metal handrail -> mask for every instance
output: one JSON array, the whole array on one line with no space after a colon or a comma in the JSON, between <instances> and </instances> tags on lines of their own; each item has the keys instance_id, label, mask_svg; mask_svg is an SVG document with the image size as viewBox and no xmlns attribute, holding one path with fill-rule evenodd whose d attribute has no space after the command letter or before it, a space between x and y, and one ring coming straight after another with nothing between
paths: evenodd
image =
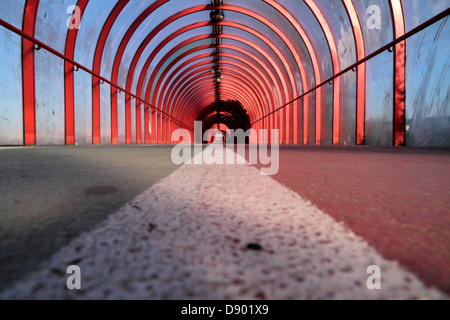
<instances>
[{"instance_id":1,"label":"metal handrail","mask_svg":"<svg viewBox=\"0 0 450 320\"><path fill-rule=\"evenodd\" d=\"M1 19L0 20L0 25L26 39L29 41L34 43L36 50L44 49L58 57L70 63L75 67L75 71L82 70L90 74L96 78L100 79L100 82L107 83L118 90L128 95L153 109L158 111L170 118L183 125L188 128L192 129L194 128L183 122L158 108L150 104L144 100L138 97L134 94L96 73L84 66L69 58L51 47L31 36L26 33Z\"/></svg>"},{"instance_id":2,"label":"metal handrail","mask_svg":"<svg viewBox=\"0 0 450 320\"><path fill-rule=\"evenodd\" d=\"M305 92L301 95L276 109L250 124L250 127L256 123L285 108L289 105L329 83L332 84L335 79L350 71L355 72L358 66L386 51L393 52L397 44L407 39L446 17L450 14L450 8L447 9L401 36L385 45L369 55L346 68L312 88ZM36 45L39 49L43 48L62 59L72 64L79 69L81 69L99 79L99 80L107 83L119 90L125 93L153 109L158 111L176 121L191 129L194 129L185 123L143 100L132 93L96 73L64 55L47 45L1 19L0 20L0 25L28 40Z\"/></svg>"},{"instance_id":3,"label":"metal handrail","mask_svg":"<svg viewBox=\"0 0 450 320\"><path fill-rule=\"evenodd\" d=\"M395 49L395 45L405 40L430 26L431 25L441 20L450 14L450 8L448 8L439 14L423 23L391 42L385 45L371 54L353 64L346 68L312 88L305 92L303 94L289 102L271 112L259 119L251 123L247 130L256 123L264 119L286 107L296 101L313 92L324 85L331 83L337 78L350 71L355 72L358 66L362 64L387 50L392 53Z\"/></svg>"}]
</instances>

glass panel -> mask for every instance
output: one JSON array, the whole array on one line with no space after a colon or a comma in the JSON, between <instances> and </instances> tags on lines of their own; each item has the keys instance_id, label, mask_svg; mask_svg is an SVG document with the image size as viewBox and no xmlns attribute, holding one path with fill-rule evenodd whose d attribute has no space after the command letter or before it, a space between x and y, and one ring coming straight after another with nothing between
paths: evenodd
<instances>
[{"instance_id":1,"label":"glass panel","mask_svg":"<svg viewBox=\"0 0 450 320\"><path fill-rule=\"evenodd\" d=\"M450 45L450 39L448 35L450 31L450 24L447 18L431 26L407 40L406 89L406 140L408 146L450 147L450 89L450 76L450 60L448 52Z\"/></svg>"},{"instance_id":2,"label":"glass panel","mask_svg":"<svg viewBox=\"0 0 450 320\"><path fill-rule=\"evenodd\" d=\"M256 0L248 0L244 2L235 0L227 0L227 4L232 5L238 6L249 10L255 13L264 17L270 21L275 23L277 27L279 27L283 33L289 36L290 40L294 43L301 43L302 41L300 37L289 21L284 18L278 11L264 1ZM246 21L250 18L247 15L242 21ZM228 15L228 11L226 14Z\"/></svg>"},{"instance_id":3,"label":"glass panel","mask_svg":"<svg viewBox=\"0 0 450 320\"><path fill-rule=\"evenodd\" d=\"M65 114L64 61L45 50L40 50L35 53L35 73L36 107L36 123L37 145L61 145L65 144Z\"/></svg>"},{"instance_id":4,"label":"glass panel","mask_svg":"<svg viewBox=\"0 0 450 320\"><path fill-rule=\"evenodd\" d=\"M64 53L68 28L67 27L67 19L71 16L66 12L69 6L73 5L73 0L48 0L44 1L40 0L39 5L36 24L35 37L46 44L58 51Z\"/></svg>"},{"instance_id":5,"label":"glass panel","mask_svg":"<svg viewBox=\"0 0 450 320\"><path fill-rule=\"evenodd\" d=\"M262 63L264 68L269 72L269 74L273 75L278 83L278 79L282 77L282 74L277 73L276 69L270 63L261 53L254 51L254 49L246 45L236 41L232 40L224 39L224 44L228 44L234 47L238 48L239 51L244 53L247 52L258 59ZM286 97L285 92L282 92L282 97L278 97L276 93L277 105L280 106L288 102ZM227 49L223 52L227 52L233 55L236 55L236 51L231 50ZM279 81L281 90L283 90L281 80ZM244 61L250 59L247 56ZM256 60L254 64L259 64Z\"/></svg>"},{"instance_id":6,"label":"glass panel","mask_svg":"<svg viewBox=\"0 0 450 320\"><path fill-rule=\"evenodd\" d=\"M321 80L331 77L333 74L333 67L329 47L325 36L321 27L316 18L303 0L287 1L289 0L280 0L279 2L294 16L308 35L310 35L310 40L315 50L320 68ZM332 145L332 131L333 109L333 86L326 85L322 87L322 103L324 107L322 118L322 138L321 143L325 145ZM316 84L312 83L313 87ZM301 127L298 128L301 132Z\"/></svg>"},{"instance_id":7,"label":"glass panel","mask_svg":"<svg viewBox=\"0 0 450 320\"><path fill-rule=\"evenodd\" d=\"M356 54L355 41L352 27L347 13L344 6L341 2L325 0L315 1L327 21L332 33L338 52L340 70L344 69L356 61ZM355 125L356 97L356 79L355 74L348 73L341 78L340 111L340 142L344 145L351 145L355 144Z\"/></svg>"},{"instance_id":8,"label":"glass panel","mask_svg":"<svg viewBox=\"0 0 450 320\"><path fill-rule=\"evenodd\" d=\"M370 54L393 40L392 20L389 2L385 0L360 0L358 1L353 1L358 14L361 25L364 38L366 55ZM375 6L374 8L378 10L379 8L379 22L376 11L374 11L369 6ZM380 25L377 25L378 21Z\"/></svg>"},{"instance_id":9,"label":"glass panel","mask_svg":"<svg viewBox=\"0 0 450 320\"><path fill-rule=\"evenodd\" d=\"M322 90L325 90L325 107L324 111L325 115L324 114L325 120L324 129L322 133L323 134L322 143L324 145L332 145L333 141L332 142L333 128L333 86L331 85L325 85Z\"/></svg>"},{"instance_id":10,"label":"glass panel","mask_svg":"<svg viewBox=\"0 0 450 320\"><path fill-rule=\"evenodd\" d=\"M87 6L81 22L81 27L78 31L75 49L74 60L91 69L93 68L93 63L96 46L99 37L102 30L99 26L103 26L117 1L90 1ZM81 144L92 144L92 76L81 70L74 73L75 93L75 129L76 143ZM110 92L105 90L110 86L103 84L100 91L101 97L100 96L101 143L111 143L110 96Z\"/></svg>"},{"instance_id":11,"label":"glass panel","mask_svg":"<svg viewBox=\"0 0 450 320\"><path fill-rule=\"evenodd\" d=\"M449 146L448 120L449 114L448 80L449 60L446 50L449 45L447 20L443 20L407 41L406 115L407 119L407 144L413 146ZM280 36L263 23L254 18L259 14L274 23L290 40L304 67L309 88L315 85L312 63L304 42L288 20L264 0L227 0L226 4L248 9L253 14L249 16L233 11L226 11L226 21L241 24L259 32L281 52L281 56L261 39L238 28L224 26L224 33L245 39L256 45L257 49L230 39L224 39L224 44L234 45L238 51L224 49L224 53L243 60L245 50L255 55L266 70L257 70L264 76L267 71L276 78L286 76L287 86L284 90L291 93L289 73L292 72L293 83L300 93L303 88L298 62ZM36 51L36 84L37 132L38 144L64 144L64 82L63 61L45 51ZM23 144L23 111L21 67L21 42L19 37L0 27L0 67L2 71L0 93L4 97L0 103L0 144ZM367 62L366 111L366 140L368 145L392 145L393 67L393 54L386 52ZM389 2L384 0L361 0L354 2L362 27L367 55L392 40L393 34ZM78 35L74 59L91 69L97 41L103 26L117 1L89 1ZM70 0L41 0L37 16L36 37L64 54L67 32L68 7L74 3ZM194 0L190 1L169 1L161 6L136 29L127 45L119 70L119 85L125 86L129 68L135 53L148 34L163 21L187 8L206 5L210 1ZM351 25L344 6L340 1L317 0L316 3L328 22L335 40L342 69L356 61L355 43ZM332 75L333 69L327 41L315 16L303 0L278 0L280 4L297 19L308 35L316 52L322 80ZM81 70L75 73L75 115L77 143L92 143L92 77ZM103 76L110 79L112 66L119 46L131 24L153 1L130 1L119 16L107 39L101 71ZM350 72L341 77L341 144L355 144L356 73ZM450 0L411 0L403 2L407 32L450 6ZM209 10L204 10L184 17L166 27L148 44L138 62L133 78L134 93L143 66L156 47L173 32L191 24L209 20ZM325 85L323 95L322 144L332 144L332 111L333 85ZM101 85L101 131L103 143L110 143L111 135L110 86ZM21 28L25 0L13 1L0 0L0 18ZM178 44L194 36L211 34L211 27L207 26L188 31L170 42L155 58L145 76L147 82L162 57ZM170 57L158 71L150 89L153 96L167 95L169 91L153 93L156 83L172 61L191 48L212 44L210 38L187 45ZM119 143L125 143L125 94L118 94L118 107ZM315 144L315 96L311 95L308 109L308 143ZM193 63L178 69L182 63L193 56L212 51L208 49L192 54L178 62L163 81L173 74L172 81L185 72ZM131 101L131 130L132 142L136 142L136 102ZM379 27L369 27L373 13L368 8L375 5L381 14ZM278 95L274 88L270 88L278 106L287 102L292 96ZM271 121L277 123L282 115L277 114ZM266 53L278 68L264 58ZM230 67L230 71L239 73L235 67ZM274 107L271 100L265 107ZM143 94L148 89L144 81ZM201 60L209 61L210 57Z\"/></svg>"},{"instance_id":12,"label":"glass panel","mask_svg":"<svg viewBox=\"0 0 450 320\"><path fill-rule=\"evenodd\" d=\"M309 102L309 106L305 105L306 108L308 108L308 117L307 121L308 127L308 145L315 145L316 143L315 139L316 133L315 134L316 120L315 122L316 116L316 95L311 93L309 95L308 93L310 104Z\"/></svg>"},{"instance_id":13,"label":"glass panel","mask_svg":"<svg viewBox=\"0 0 450 320\"><path fill-rule=\"evenodd\" d=\"M131 113L130 117L131 121L131 142L132 144L136 144L136 103L135 99L131 99L130 107L131 109Z\"/></svg>"},{"instance_id":14,"label":"glass panel","mask_svg":"<svg viewBox=\"0 0 450 320\"><path fill-rule=\"evenodd\" d=\"M348 72L340 78L341 84L340 107L340 145L355 145L356 141L356 73Z\"/></svg>"},{"instance_id":15,"label":"glass panel","mask_svg":"<svg viewBox=\"0 0 450 320\"><path fill-rule=\"evenodd\" d=\"M366 73L368 81L366 83L366 145L388 146L392 146L392 130L393 108L393 59L392 54L387 51L366 62Z\"/></svg>"},{"instance_id":16,"label":"glass panel","mask_svg":"<svg viewBox=\"0 0 450 320\"><path fill-rule=\"evenodd\" d=\"M103 53L101 70L102 74L105 78L110 79L114 60L121 42L130 26L139 15L143 11L155 1L130 1L121 12L117 18L110 32L105 45L105 49ZM96 3L100 6L102 2L98 1L89 1ZM111 9L109 10L105 10L108 15L111 11Z\"/></svg>"},{"instance_id":17,"label":"glass panel","mask_svg":"<svg viewBox=\"0 0 450 320\"><path fill-rule=\"evenodd\" d=\"M403 7L405 12L405 16L406 32L407 32L428 20L432 18L446 9L450 7L450 0L410 0L406 1L402 1Z\"/></svg>"},{"instance_id":18,"label":"glass panel","mask_svg":"<svg viewBox=\"0 0 450 320\"><path fill-rule=\"evenodd\" d=\"M232 4L243 7L256 12L275 24L280 29L283 34L287 34L289 39L292 43L296 51L304 62L304 66L308 74L312 79L313 84L314 80L311 61L308 52L304 43L292 26L286 19L270 6L261 1L251 1L251 3L243 3L235 1L229 1L229 4ZM265 36L270 39L279 46L280 49L287 50L286 46L273 31L262 23L252 17L231 11L226 11L226 20L243 24L247 26L262 33ZM256 5L253 9L252 5Z\"/></svg>"},{"instance_id":19,"label":"glass panel","mask_svg":"<svg viewBox=\"0 0 450 320\"><path fill-rule=\"evenodd\" d=\"M159 71L158 70L157 77L154 79L159 79L159 78L165 69L166 68L178 57L187 51L188 51L194 48L206 45L210 45L211 41L210 39L203 39L205 40L196 41L186 46L185 46L176 52L171 56L167 60L162 66ZM147 72L146 80L145 83L148 83L149 80L154 68L159 64L158 56L163 57L162 51L156 58L152 64ZM157 81L155 81L152 86L151 91L151 97L153 97L153 92L155 88L156 82ZM145 91L147 87L148 86L144 86ZM174 41L176 44L176 39ZM168 50L163 50L166 51Z\"/></svg>"},{"instance_id":20,"label":"glass panel","mask_svg":"<svg viewBox=\"0 0 450 320\"><path fill-rule=\"evenodd\" d=\"M152 30L156 27L163 21L169 18L171 16L166 14L158 16L156 12L156 14L149 17L137 30L131 39L129 43L122 59L122 64L123 68L119 73L119 83L126 84L125 80L128 75L128 71L135 54L139 47ZM136 70L142 70L143 66L150 55L160 43L177 30L181 29L182 27L203 21L209 21L209 12L205 11L190 14L177 20L160 31L151 41L144 51L142 56L138 62ZM135 72L133 80L133 86L134 90L140 75L139 72ZM180 43L188 38L185 34L178 37ZM158 17L157 20L154 16Z\"/></svg>"},{"instance_id":21,"label":"glass panel","mask_svg":"<svg viewBox=\"0 0 450 320\"><path fill-rule=\"evenodd\" d=\"M20 36L14 34L8 30L0 26L0 41L2 44L0 47L0 67L1 71L0 84L0 115L0 145L23 145L23 115L22 84L22 51L21 46L22 42Z\"/></svg>"},{"instance_id":22,"label":"glass panel","mask_svg":"<svg viewBox=\"0 0 450 320\"><path fill-rule=\"evenodd\" d=\"M319 64L321 68L321 74L322 78L327 78L332 76L333 72L330 52L324 33L317 20L309 8L304 2L303 0L279 0L278 2L284 6L297 20L308 35L310 35L310 40L314 47L316 52L321 54L317 54L317 58L319 59Z\"/></svg>"},{"instance_id":23,"label":"glass panel","mask_svg":"<svg viewBox=\"0 0 450 320\"><path fill-rule=\"evenodd\" d=\"M365 120L366 124L365 131L367 145L392 146L392 128L393 106L393 53L386 52L370 60L366 64L366 111ZM389 3L384 0L364 0L360 1L353 1L361 23L365 44L366 55L370 54L393 40L392 18ZM374 8L379 10L379 22L376 11L369 10L371 5L377 6Z\"/></svg>"},{"instance_id":24,"label":"glass panel","mask_svg":"<svg viewBox=\"0 0 450 320\"><path fill-rule=\"evenodd\" d=\"M125 93L122 92L117 94L117 108L118 128L118 144L126 144L125 129Z\"/></svg>"},{"instance_id":25,"label":"glass panel","mask_svg":"<svg viewBox=\"0 0 450 320\"><path fill-rule=\"evenodd\" d=\"M121 41L131 25L138 16L149 6L156 1L131 1L124 9L116 21L107 40L106 48L109 50L104 52L104 58L105 65L101 68L109 74L113 65L114 60ZM137 41L148 34L148 30L151 30L157 26L163 21L177 12L178 12L196 5L205 5L204 1L198 0L193 0L191 1L169 1L157 9L148 17L144 21L137 29L134 34L136 40L129 43L130 48L135 48L140 45L141 41ZM173 32L179 28L179 24L173 24L167 28ZM125 61L127 61L127 66L132 57L128 56ZM133 53L135 50L130 49Z\"/></svg>"},{"instance_id":26,"label":"glass panel","mask_svg":"<svg viewBox=\"0 0 450 320\"><path fill-rule=\"evenodd\" d=\"M353 30L346 11L344 5L340 2L328 0L322 0L318 1L316 0L317 5L326 19L331 30L338 50L340 66L341 70L356 62L356 51Z\"/></svg>"},{"instance_id":27,"label":"glass panel","mask_svg":"<svg viewBox=\"0 0 450 320\"><path fill-rule=\"evenodd\" d=\"M80 69L79 71L74 73L74 82L75 104L75 140L77 144L92 144L92 76Z\"/></svg>"},{"instance_id":28,"label":"glass panel","mask_svg":"<svg viewBox=\"0 0 450 320\"><path fill-rule=\"evenodd\" d=\"M36 105L36 120L37 144L44 145L65 144L65 111L64 78L64 61L58 57L45 50L35 51ZM65 52L66 39L68 30L67 25L67 20L70 16L67 12L67 8L73 4L73 1L67 0L60 0L58 1L41 1L38 10L37 16L35 37L61 53Z\"/></svg>"},{"instance_id":29,"label":"glass panel","mask_svg":"<svg viewBox=\"0 0 450 320\"><path fill-rule=\"evenodd\" d=\"M246 31L239 28L231 27L224 27L224 34L228 34L243 38L257 45L258 45L266 51L269 52L275 56L274 51L266 43L272 44L282 55L289 65L288 70L296 75L299 74L298 67L296 63L293 55L290 51L287 45L272 31L266 27L265 28L269 30L266 33L257 31L257 33L261 35L261 37L264 41L250 33ZM296 89L300 90L302 89L300 82L300 86ZM295 82L296 88L298 83ZM255 30L252 26L251 30ZM242 22L236 22L239 24ZM277 58L280 62L281 63L280 59ZM256 20L252 19L253 20L257 22ZM229 21L229 19L226 20Z\"/></svg>"},{"instance_id":30,"label":"glass panel","mask_svg":"<svg viewBox=\"0 0 450 320\"><path fill-rule=\"evenodd\" d=\"M22 24L23 20L25 0L17 0L13 1L9 0L0 0L0 18L10 24L17 28L22 29Z\"/></svg>"},{"instance_id":31,"label":"glass panel","mask_svg":"<svg viewBox=\"0 0 450 320\"><path fill-rule=\"evenodd\" d=\"M258 69L254 69L255 66L248 63L245 59L242 54L238 55L235 51L234 57L238 58L242 56L241 60L236 59L227 57L224 61L224 66L233 63L238 65L238 67L234 66L230 66L229 68L235 68L241 70L241 72L247 72L243 67L251 69L251 74L254 75L256 81L260 82L263 90L264 107L265 107L264 111L264 115L270 112L270 110L273 110L274 108L272 101L272 99L267 98L266 91L268 94L272 94L272 89L268 86L269 84L265 82L264 78L268 78L267 73L263 72L262 74Z\"/></svg>"},{"instance_id":32,"label":"glass panel","mask_svg":"<svg viewBox=\"0 0 450 320\"><path fill-rule=\"evenodd\" d=\"M263 52L270 56L275 62L278 66L283 74L288 78L288 73L296 72L294 68L295 64L288 60L286 56L283 53L287 51L282 52L278 50L282 57L286 60L287 66L282 63L281 59L273 49L269 47L266 43L252 35L239 29L224 27L224 34L235 36L239 38L249 42L257 48L256 52ZM247 45L245 45L250 51L255 51L255 49ZM233 43L237 42L233 40L229 41ZM289 92L292 92L289 86ZM291 85L290 81L288 85ZM296 83L293 84L296 86Z\"/></svg>"},{"instance_id":33,"label":"glass panel","mask_svg":"<svg viewBox=\"0 0 450 320\"><path fill-rule=\"evenodd\" d=\"M212 54L212 49L206 49L204 50L200 50L195 53L191 54L177 62L164 78L162 83L166 82L171 75L172 79L169 85L171 85L175 79L183 75L187 69L197 64L202 63L207 63L202 66L208 66L208 62L210 62L211 70L213 69L213 63L212 65L213 57L209 56L203 58L194 60L194 61L187 64L182 68L181 67L185 62L192 58L205 54Z\"/></svg>"},{"instance_id":34,"label":"glass panel","mask_svg":"<svg viewBox=\"0 0 450 320\"><path fill-rule=\"evenodd\" d=\"M75 60L88 68L93 69L93 64L94 56L96 48L96 44L102 31L102 27L116 4L118 1L89 1L81 22L81 28L78 30L77 39L75 50ZM109 79L109 73L101 75ZM107 50L104 51L109 51L109 47L106 45Z\"/></svg>"},{"instance_id":35,"label":"glass panel","mask_svg":"<svg viewBox=\"0 0 450 320\"><path fill-rule=\"evenodd\" d=\"M100 86L100 113L101 121L100 119L101 126L100 131L101 129L101 144L111 144L111 103L110 84L105 83Z\"/></svg>"},{"instance_id":36,"label":"glass panel","mask_svg":"<svg viewBox=\"0 0 450 320\"><path fill-rule=\"evenodd\" d=\"M180 77L180 79L182 78L186 70L191 67L195 64L205 62L207 63L201 67L207 67L208 63L212 61L212 57L207 57L202 59L196 60L185 66L184 68L178 69L179 67L182 62L178 63L172 68L171 72L169 72L165 78L162 83L165 84L168 79L168 78L173 71L175 73L174 74L171 80L164 93L163 97L165 97L170 91L171 86L173 85L175 80ZM210 49L207 50L209 51L205 50L200 51L196 54L201 54L210 51ZM160 98L161 92L158 93L158 98ZM160 92L163 86L163 85L160 86ZM212 68L212 64L210 64L211 70ZM190 55L191 58L194 55ZM187 59L183 59L181 60L185 60Z\"/></svg>"},{"instance_id":37,"label":"glass panel","mask_svg":"<svg viewBox=\"0 0 450 320\"><path fill-rule=\"evenodd\" d=\"M0 145L23 145L23 115L22 84L22 44L21 37L0 26L0 65L1 74L0 81L0 117ZM0 3L0 18L13 25L21 29L24 10L24 1L14 1L2 0Z\"/></svg>"},{"instance_id":38,"label":"glass panel","mask_svg":"<svg viewBox=\"0 0 450 320\"><path fill-rule=\"evenodd\" d=\"M171 41L157 54L150 67L149 70L152 70L157 67L160 62L174 47L188 39L207 34L211 33L210 27L203 27L188 31L181 36L177 37ZM211 43L211 39L204 39L206 40L197 41L184 47L176 52L175 54L166 61L161 69L159 69L156 77L151 89L151 99L152 99L154 92L155 87L158 80L168 65L181 54L193 48Z\"/></svg>"}]
</instances>

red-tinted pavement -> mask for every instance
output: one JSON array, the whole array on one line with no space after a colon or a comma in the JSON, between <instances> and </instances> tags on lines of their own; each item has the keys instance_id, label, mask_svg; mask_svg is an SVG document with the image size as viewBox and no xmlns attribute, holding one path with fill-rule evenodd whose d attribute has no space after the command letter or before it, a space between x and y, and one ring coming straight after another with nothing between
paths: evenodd
<instances>
[{"instance_id":1,"label":"red-tinted pavement","mask_svg":"<svg viewBox=\"0 0 450 320\"><path fill-rule=\"evenodd\" d=\"M365 239L387 259L396 260L402 265L417 275L428 285L435 285L450 294L450 150L442 149L347 147L282 147L280 151L280 168L278 174L272 177L293 190L339 221L343 222L357 234Z\"/></svg>"}]
</instances>

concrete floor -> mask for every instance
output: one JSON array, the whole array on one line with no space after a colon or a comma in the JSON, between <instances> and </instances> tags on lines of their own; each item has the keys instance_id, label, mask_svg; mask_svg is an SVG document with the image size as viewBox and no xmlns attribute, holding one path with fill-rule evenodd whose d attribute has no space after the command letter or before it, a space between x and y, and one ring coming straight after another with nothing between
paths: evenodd
<instances>
[{"instance_id":1,"label":"concrete floor","mask_svg":"<svg viewBox=\"0 0 450 320\"><path fill-rule=\"evenodd\" d=\"M136 146L97 146L93 147L70 146L58 147L0 148L0 263L1 267L0 278L0 289L4 289L29 272L35 269L59 249L67 244L81 233L92 229L107 217L150 186L171 173L177 168L170 160L171 147L152 146L152 148Z\"/></svg>"},{"instance_id":2,"label":"concrete floor","mask_svg":"<svg viewBox=\"0 0 450 320\"><path fill-rule=\"evenodd\" d=\"M280 153L280 171L274 178L337 220L342 222L390 260L397 260L429 285L435 285L449 294L450 257L449 212L450 151L440 149L424 149L302 147L284 147ZM0 291L11 285L26 274L35 270L54 253L74 239L82 232L92 230L107 217L150 186L172 173L177 167L170 162L171 147L56 147L0 148L0 201L2 205L0 219Z\"/></svg>"}]
</instances>

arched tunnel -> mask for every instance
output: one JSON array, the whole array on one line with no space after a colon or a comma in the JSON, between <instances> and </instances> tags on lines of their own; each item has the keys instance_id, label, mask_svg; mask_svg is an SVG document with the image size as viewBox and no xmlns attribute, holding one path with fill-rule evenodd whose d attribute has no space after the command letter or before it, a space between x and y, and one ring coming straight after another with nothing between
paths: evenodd
<instances>
[{"instance_id":1,"label":"arched tunnel","mask_svg":"<svg viewBox=\"0 0 450 320\"><path fill-rule=\"evenodd\" d=\"M450 44L448 19L450 0L144 0L1 0L0 9L0 299L214 299L218 300L379 299L448 299L450 292L450 124Z\"/></svg>"}]
</instances>

